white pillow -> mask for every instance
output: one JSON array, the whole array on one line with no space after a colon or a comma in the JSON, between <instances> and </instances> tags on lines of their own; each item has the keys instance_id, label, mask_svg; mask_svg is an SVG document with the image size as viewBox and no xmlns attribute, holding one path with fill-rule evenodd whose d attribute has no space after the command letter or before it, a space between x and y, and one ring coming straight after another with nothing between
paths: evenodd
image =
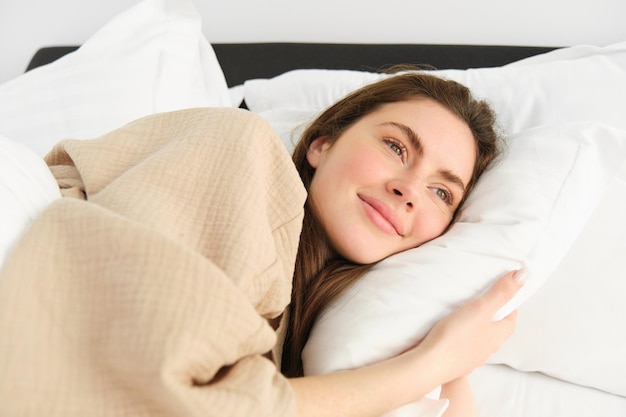
<instances>
[{"instance_id":1,"label":"white pillow","mask_svg":"<svg viewBox=\"0 0 626 417\"><path fill-rule=\"evenodd\" d=\"M0 135L0 202L0 231L0 269L3 265L9 251L22 233L50 202L61 197L56 181L42 158L25 146L10 139Z\"/></svg>"},{"instance_id":2,"label":"white pillow","mask_svg":"<svg viewBox=\"0 0 626 417\"><path fill-rule=\"evenodd\" d=\"M607 53L618 52L624 48L624 42L619 42L614 44L605 46L600 46L583 44L565 48L559 48L549 52L537 55L536 55L507 64L506 66L525 66L556 61L560 61L578 59L596 55L606 55Z\"/></svg>"},{"instance_id":3,"label":"white pillow","mask_svg":"<svg viewBox=\"0 0 626 417\"><path fill-rule=\"evenodd\" d=\"M517 305L527 298L551 275L576 239L602 197L614 191L608 188L626 159L626 132L596 123L572 123L558 126L529 129L510 138L509 152L499 165L483 175L469 199L459 222L445 235L422 246L391 257L381 262L327 309L316 322L302 356L305 374L318 374L364 365L399 353L418 342L435 323L455 307L482 292L498 277L507 271L524 266L528 269L530 278L511 305Z\"/></svg>"},{"instance_id":4,"label":"white pillow","mask_svg":"<svg viewBox=\"0 0 626 417\"><path fill-rule=\"evenodd\" d=\"M626 397L626 283L624 266L626 219L626 163L619 174L606 185L608 189L592 216L570 250L544 285L521 307L516 332L490 360L491 363L502 363L524 371L538 371L560 379Z\"/></svg>"},{"instance_id":5,"label":"white pillow","mask_svg":"<svg viewBox=\"0 0 626 417\"><path fill-rule=\"evenodd\" d=\"M202 34L200 17L196 11L191 0L144 0L113 19L76 51L50 64L33 70L0 86L0 132L31 147L40 155L47 153L55 143L64 138L85 138L96 137L140 117L154 113L190 107L211 106L232 106L225 79L212 47Z\"/></svg>"},{"instance_id":6,"label":"white pillow","mask_svg":"<svg viewBox=\"0 0 626 417\"><path fill-rule=\"evenodd\" d=\"M604 47L576 47L563 49L503 67L462 70L448 70L432 71L433 74L458 81L471 88L474 94L489 101L498 115L502 127L511 134L536 126L586 120L599 122L626 129L626 119L623 115L626 93L626 42ZM244 85L246 102L249 109L263 116L277 130L288 149L293 150L293 144L305 124L309 122L321 111L356 88L389 76L381 74L343 70L295 70L271 79L247 80Z\"/></svg>"}]
</instances>

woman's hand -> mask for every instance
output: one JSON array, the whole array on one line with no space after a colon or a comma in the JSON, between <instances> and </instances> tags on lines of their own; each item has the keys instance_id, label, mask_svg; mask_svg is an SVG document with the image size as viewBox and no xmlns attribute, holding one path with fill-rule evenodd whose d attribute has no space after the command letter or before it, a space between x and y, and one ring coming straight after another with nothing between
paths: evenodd
<instances>
[{"instance_id":1,"label":"woman's hand","mask_svg":"<svg viewBox=\"0 0 626 417\"><path fill-rule=\"evenodd\" d=\"M487 293L454 311L435 326L418 346L397 356L360 368L328 374L289 379L295 393L299 416L360 416L378 416L422 397L436 388L466 375L486 361L489 355L495 351L513 331L516 317L515 312L496 324L491 320L495 314L517 291L521 286L513 277L514 273L509 273L495 283Z\"/></svg>"},{"instance_id":2,"label":"woman's hand","mask_svg":"<svg viewBox=\"0 0 626 417\"><path fill-rule=\"evenodd\" d=\"M483 295L460 307L435 325L421 343L413 350L425 352L436 363L442 379L446 382L466 376L479 366L483 365L491 354L495 352L514 331L517 314L516 310L500 321L494 323L493 318L498 310L506 304L517 292L522 287L521 278L524 272L514 271L503 276Z\"/></svg>"}]
</instances>

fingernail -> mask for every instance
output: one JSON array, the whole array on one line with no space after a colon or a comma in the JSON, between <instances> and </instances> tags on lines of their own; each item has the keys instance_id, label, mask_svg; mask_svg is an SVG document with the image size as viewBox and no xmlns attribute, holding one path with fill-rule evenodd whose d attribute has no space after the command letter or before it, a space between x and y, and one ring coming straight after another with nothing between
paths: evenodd
<instances>
[{"instance_id":1,"label":"fingernail","mask_svg":"<svg viewBox=\"0 0 626 417\"><path fill-rule=\"evenodd\" d=\"M521 268L515 272L513 277L516 281L520 285L525 283L528 277L528 271L526 267Z\"/></svg>"}]
</instances>

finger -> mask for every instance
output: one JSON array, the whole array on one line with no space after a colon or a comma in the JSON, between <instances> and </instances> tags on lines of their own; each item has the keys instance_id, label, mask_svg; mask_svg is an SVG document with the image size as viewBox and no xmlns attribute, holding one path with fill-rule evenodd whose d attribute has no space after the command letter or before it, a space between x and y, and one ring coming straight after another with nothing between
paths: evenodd
<instances>
[{"instance_id":1,"label":"finger","mask_svg":"<svg viewBox=\"0 0 626 417\"><path fill-rule=\"evenodd\" d=\"M516 322L518 314L518 312L516 308L515 310L511 311L508 315L502 318L502 320L506 320L510 322Z\"/></svg>"},{"instance_id":2,"label":"finger","mask_svg":"<svg viewBox=\"0 0 626 417\"><path fill-rule=\"evenodd\" d=\"M521 270L511 271L506 274L496 281L492 287L487 292L484 297L486 302L493 311L497 311L513 298L522 286L525 272L522 268Z\"/></svg>"},{"instance_id":3,"label":"finger","mask_svg":"<svg viewBox=\"0 0 626 417\"><path fill-rule=\"evenodd\" d=\"M510 327L514 328L516 325L518 315L517 310L513 310L507 315L496 322L496 323L504 327Z\"/></svg>"},{"instance_id":4,"label":"finger","mask_svg":"<svg viewBox=\"0 0 626 417\"><path fill-rule=\"evenodd\" d=\"M493 324L499 333L500 337L505 340L512 335L516 327L517 317L517 310L513 310L510 314L498 321Z\"/></svg>"}]
</instances>

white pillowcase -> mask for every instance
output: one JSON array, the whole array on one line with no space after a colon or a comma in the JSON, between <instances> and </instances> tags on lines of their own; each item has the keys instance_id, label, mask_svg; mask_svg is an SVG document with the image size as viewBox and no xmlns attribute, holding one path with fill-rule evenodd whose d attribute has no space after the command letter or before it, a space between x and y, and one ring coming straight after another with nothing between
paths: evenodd
<instances>
[{"instance_id":1,"label":"white pillowcase","mask_svg":"<svg viewBox=\"0 0 626 417\"><path fill-rule=\"evenodd\" d=\"M316 324L303 354L305 373L321 373L360 366L400 352L420 339L436 321L457 306L485 290L498 276L511 269L526 266L529 271L529 280L520 294L501 313L519 306L553 274L574 243L579 243L579 234L598 214L593 212L598 202L617 192L623 197L626 190L605 191L614 181L624 158L626 119L623 115L626 93L626 42L606 47L582 46L563 49L498 68L433 71L434 74L459 81L471 88L474 94L491 102L504 129L511 134L509 153L502 163L483 177L469 200L461 220L450 233L427 245L392 257L378 265L327 310ZM301 129L323 109L354 89L388 76L355 71L299 70L268 80L252 80L245 83L245 97L249 108L265 117L277 130L290 151ZM616 376L603 367L591 372L592 365L578 369L556 353L562 349L575 349L578 359L585 360L579 349L555 341L558 331L548 337L529 330L536 324L532 321L527 328L515 333L525 341L523 345L510 344L492 361L560 376L573 382L605 389L614 384ZM539 348L529 356L524 353L528 345L540 346L545 341L553 344L549 349L552 361L542 360ZM586 247L601 251L606 242L601 231ZM623 351L606 350L610 360L624 365ZM589 285L601 301L604 288ZM593 262L592 255L576 259L578 264ZM626 316L625 306L613 320ZM612 380L607 384L596 384L602 378ZM582 320L589 327L592 320ZM541 320L536 314L530 320Z\"/></svg>"},{"instance_id":2,"label":"white pillowcase","mask_svg":"<svg viewBox=\"0 0 626 417\"><path fill-rule=\"evenodd\" d=\"M61 196L56 180L41 157L25 146L10 139L0 135L0 202L0 230L0 269L15 242L23 232L48 204Z\"/></svg>"},{"instance_id":3,"label":"white pillowcase","mask_svg":"<svg viewBox=\"0 0 626 417\"><path fill-rule=\"evenodd\" d=\"M491 363L502 363L524 371L538 371L556 378L626 397L626 282L624 270L624 260L626 225L626 166L624 163L619 174L605 186L608 190L570 250L544 285L521 307L516 332L490 360Z\"/></svg>"},{"instance_id":4,"label":"white pillowcase","mask_svg":"<svg viewBox=\"0 0 626 417\"><path fill-rule=\"evenodd\" d=\"M29 146L40 155L47 153L55 143L62 139L96 137L135 119L154 113L191 107L212 106L231 106L231 100L225 79L212 47L202 34L200 17L190 0L145 0L113 19L76 51L50 64L33 70L0 86L0 132Z\"/></svg>"},{"instance_id":5,"label":"white pillowcase","mask_svg":"<svg viewBox=\"0 0 626 417\"><path fill-rule=\"evenodd\" d=\"M462 70L449 70L431 71L435 75L455 80L471 88L473 94L490 102L498 115L502 127L511 134L536 126L576 121L594 121L617 127L626 128L626 119L623 111L626 94L626 42L604 47L576 47L559 50L503 67ZM247 80L244 85L246 103L250 110L263 116L277 130L286 146L291 151L304 125L309 122L321 111L355 89L389 76L382 74L344 70L295 70L271 79Z\"/></svg>"}]
</instances>

